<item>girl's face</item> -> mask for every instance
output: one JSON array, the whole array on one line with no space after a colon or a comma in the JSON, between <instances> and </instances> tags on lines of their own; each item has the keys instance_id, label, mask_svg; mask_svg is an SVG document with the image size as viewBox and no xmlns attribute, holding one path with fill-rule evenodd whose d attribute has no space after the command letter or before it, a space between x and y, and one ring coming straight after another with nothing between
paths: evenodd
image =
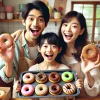
<instances>
[{"instance_id":1,"label":"girl's face","mask_svg":"<svg viewBox=\"0 0 100 100\"><path fill-rule=\"evenodd\" d=\"M34 9L30 11L26 19L23 24L25 25L26 29L26 37L28 40L32 39L33 40L38 38L46 26L45 23L42 13L38 10Z\"/></svg>"},{"instance_id":2,"label":"girl's face","mask_svg":"<svg viewBox=\"0 0 100 100\"><path fill-rule=\"evenodd\" d=\"M64 40L66 43L75 43L75 41L78 37L80 35L83 33L83 30L82 30L79 22L74 16L71 21L67 23L63 23L61 28L61 32Z\"/></svg>"},{"instance_id":3,"label":"girl's face","mask_svg":"<svg viewBox=\"0 0 100 100\"><path fill-rule=\"evenodd\" d=\"M45 61L49 63L53 62L54 60L55 62L55 59L58 54L61 50L61 48L58 48L57 45L53 44L49 44L48 45L47 40L45 40L43 45L40 47L38 47L38 50L41 54L44 60Z\"/></svg>"}]
</instances>

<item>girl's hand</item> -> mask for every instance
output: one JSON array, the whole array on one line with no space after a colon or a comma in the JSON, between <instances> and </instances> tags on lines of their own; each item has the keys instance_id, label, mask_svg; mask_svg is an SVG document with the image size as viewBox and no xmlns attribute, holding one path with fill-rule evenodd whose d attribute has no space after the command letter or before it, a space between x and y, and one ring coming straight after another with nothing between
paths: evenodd
<instances>
[{"instance_id":1,"label":"girl's hand","mask_svg":"<svg viewBox=\"0 0 100 100\"><path fill-rule=\"evenodd\" d=\"M5 50L2 50L2 47L0 50L0 56L6 63L13 62L14 56L14 50L15 48L14 43L11 47Z\"/></svg>"},{"instance_id":2,"label":"girl's hand","mask_svg":"<svg viewBox=\"0 0 100 100\"><path fill-rule=\"evenodd\" d=\"M99 53L97 59L94 63L94 61L84 59L84 58L81 54L82 67L84 73L88 73L89 72L93 69L100 66L100 57Z\"/></svg>"},{"instance_id":3,"label":"girl's hand","mask_svg":"<svg viewBox=\"0 0 100 100\"><path fill-rule=\"evenodd\" d=\"M18 30L11 34L11 35L14 39L14 41L16 41L22 32L22 30Z\"/></svg>"},{"instance_id":4,"label":"girl's hand","mask_svg":"<svg viewBox=\"0 0 100 100\"><path fill-rule=\"evenodd\" d=\"M21 90L21 85L18 79L14 85L14 87L13 87L15 92L17 93L18 92Z\"/></svg>"},{"instance_id":5,"label":"girl's hand","mask_svg":"<svg viewBox=\"0 0 100 100\"><path fill-rule=\"evenodd\" d=\"M83 82L82 79L78 79L75 84L77 85L75 86L81 90L83 86Z\"/></svg>"}]
</instances>

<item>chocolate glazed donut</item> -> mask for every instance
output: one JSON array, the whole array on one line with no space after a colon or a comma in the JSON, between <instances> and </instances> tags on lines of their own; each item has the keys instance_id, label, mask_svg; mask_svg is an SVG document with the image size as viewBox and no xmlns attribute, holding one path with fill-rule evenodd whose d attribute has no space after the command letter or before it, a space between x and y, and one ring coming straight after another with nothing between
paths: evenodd
<instances>
[{"instance_id":1,"label":"chocolate glazed donut","mask_svg":"<svg viewBox=\"0 0 100 100\"><path fill-rule=\"evenodd\" d=\"M43 83L47 82L48 79L46 74L43 72L41 72L37 74L36 77L36 81L39 83Z\"/></svg>"},{"instance_id":2,"label":"chocolate glazed donut","mask_svg":"<svg viewBox=\"0 0 100 100\"><path fill-rule=\"evenodd\" d=\"M58 84L51 84L49 88L49 91L51 95L57 95L61 93L62 91L62 89L60 85Z\"/></svg>"},{"instance_id":3,"label":"chocolate glazed donut","mask_svg":"<svg viewBox=\"0 0 100 100\"><path fill-rule=\"evenodd\" d=\"M56 72L51 72L48 77L50 82L55 83L59 82L61 78L61 76Z\"/></svg>"}]
</instances>

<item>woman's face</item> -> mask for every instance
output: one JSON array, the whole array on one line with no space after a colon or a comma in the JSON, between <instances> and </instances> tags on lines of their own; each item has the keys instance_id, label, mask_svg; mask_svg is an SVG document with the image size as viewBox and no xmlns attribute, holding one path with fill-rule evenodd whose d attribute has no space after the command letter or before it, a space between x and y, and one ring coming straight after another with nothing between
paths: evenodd
<instances>
[{"instance_id":1,"label":"woman's face","mask_svg":"<svg viewBox=\"0 0 100 100\"><path fill-rule=\"evenodd\" d=\"M79 21L74 17L73 17L70 22L66 23L63 23L61 28L61 32L64 40L66 43L75 43L75 42L79 35L81 35L83 32L80 25Z\"/></svg>"},{"instance_id":2,"label":"woman's face","mask_svg":"<svg viewBox=\"0 0 100 100\"><path fill-rule=\"evenodd\" d=\"M45 40L43 45L40 47L38 47L38 50L41 54L44 60L45 61L49 63L55 61L56 56L57 56L60 51L60 47L59 49L55 44L49 44L48 45L47 40Z\"/></svg>"},{"instance_id":3,"label":"woman's face","mask_svg":"<svg viewBox=\"0 0 100 100\"><path fill-rule=\"evenodd\" d=\"M24 23L24 24L26 28L26 37L28 40L32 39L33 40L38 38L43 31L46 26L45 23L45 21L42 14L39 10L34 9L30 11Z\"/></svg>"}]
</instances>

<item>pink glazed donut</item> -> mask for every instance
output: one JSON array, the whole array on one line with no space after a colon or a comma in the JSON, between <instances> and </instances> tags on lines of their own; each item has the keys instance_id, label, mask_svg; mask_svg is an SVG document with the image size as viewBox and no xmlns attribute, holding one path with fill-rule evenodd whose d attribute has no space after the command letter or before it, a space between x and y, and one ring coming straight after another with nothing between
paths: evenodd
<instances>
[{"instance_id":1,"label":"pink glazed donut","mask_svg":"<svg viewBox=\"0 0 100 100\"><path fill-rule=\"evenodd\" d=\"M25 96L31 96L34 92L34 87L32 85L28 84L27 84L23 86L21 90L22 95Z\"/></svg>"}]
</instances>

